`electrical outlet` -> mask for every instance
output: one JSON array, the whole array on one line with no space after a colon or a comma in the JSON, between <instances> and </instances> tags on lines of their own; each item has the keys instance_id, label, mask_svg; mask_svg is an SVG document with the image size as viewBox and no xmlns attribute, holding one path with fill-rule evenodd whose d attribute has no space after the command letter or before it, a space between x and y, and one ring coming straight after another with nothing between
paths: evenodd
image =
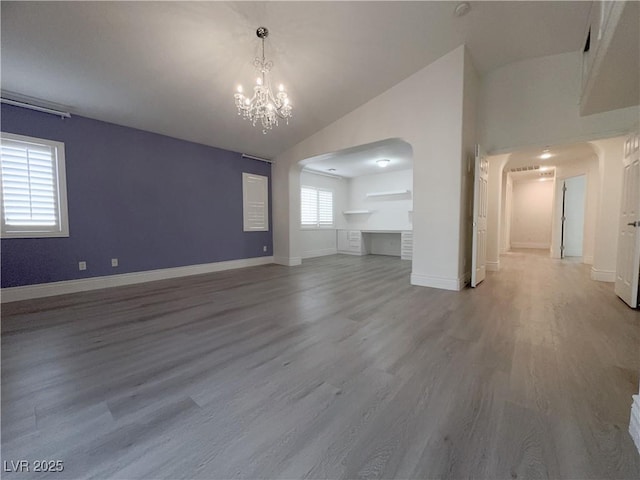
<instances>
[{"instance_id":1,"label":"electrical outlet","mask_svg":"<svg viewBox=\"0 0 640 480\"><path fill-rule=\"evenodd\" d=\"M114 267L118 267L118 259L116 258L112 258L111 261L111 266Z\"/></svg>"},{"instance_id":2,"label":"electrical outlet","mask_svg":"<svg viewBox=\"0 0 640 480\"><path fill-rule=\"evenodd\" d=\"M263 252L267 252L267 247L265 244L263 247Z\"/></svg>"},{"instance_id":3,"label":"electrical outlet","mask_svg":"<svg viewBox=\"0 0 640 480\"><path fill-rule=\"evenodd\" d=\"M80 271L83 271L87 269L87 265L86 261L81 261L78 263L78 267Z\"/></svg>"}]
</instances>

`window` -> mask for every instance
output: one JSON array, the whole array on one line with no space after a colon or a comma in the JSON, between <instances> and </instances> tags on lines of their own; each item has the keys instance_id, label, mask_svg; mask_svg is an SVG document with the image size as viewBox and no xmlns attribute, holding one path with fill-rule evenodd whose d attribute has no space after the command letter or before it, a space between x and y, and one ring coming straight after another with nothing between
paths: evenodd
<instances>
[{"instance_id":1,"label":"window","mask_svg":"<svg viewBox=\"0 0 640 480\"><path fill-rule=\"evenodd\" d=\"M243 231L268 231L269 227L268 214L268 177L254 174L243 173Z\"/></svg>"},{"instance_id":2,"label":"window","mask_svg":"<svg viewBox=\"0 0 640 480\"><path fill-rule=\"evenodd\" d=\"M66 193L64 143L18 135L1 133L0 165L2 212L2 237L30 238L39 237L69 237Z\"/></svg>"},{"instance_id":3,"label":"window","mask_svg":"<svg viewBox=\"0 0 640 480\"><path fill-rule=\"evenodd\" d=\"M305 227L328 227L333 226L334 222L333 215L333 191L320 189L313 187L303 186L301 189L301 225Z\"/></svg>"}]
</instances>

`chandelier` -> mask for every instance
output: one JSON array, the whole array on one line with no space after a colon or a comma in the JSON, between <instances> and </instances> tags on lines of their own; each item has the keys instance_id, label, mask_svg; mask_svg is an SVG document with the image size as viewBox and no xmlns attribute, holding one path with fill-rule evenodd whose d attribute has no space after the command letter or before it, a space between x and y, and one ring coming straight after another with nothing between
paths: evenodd
<instances>
[{"instance_id":1,"label":"chandelier","mask_svg":"<svg viewBox=\"0 0 640 480\"><path fill-rule=\"evenodd\" d=\"M253 91L253 96L249 97L245 96L241 85L239 85L234 96L239 115L248 120L255 126L260 121L263 134L278 124L279 119L284 119L287 124L292 112L292 107L283 85L279 85L278 92L274 95L271 86L269 74L274 62L265 60L264 49L265 38L270 34L266 27L259 27L255 33L262 42L262 57L255 59L253 63L258 75Z\"/></svg>"}]
</instances>

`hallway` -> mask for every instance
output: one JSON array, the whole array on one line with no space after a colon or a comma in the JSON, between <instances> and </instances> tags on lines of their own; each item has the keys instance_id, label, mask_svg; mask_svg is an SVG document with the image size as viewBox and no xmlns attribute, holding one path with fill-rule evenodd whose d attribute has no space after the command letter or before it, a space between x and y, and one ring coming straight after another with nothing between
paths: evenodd
<instances>
[{"instance_id":1,"label":"hallway","mask_svg":"<svg viewBox=\"0 0 640 480\"><path fill-rule=\"evenodd\" d=\"M638 392L640 315L614 296L611 285L590 280L587 265L516 251L502 257L503 270L490 274L478 288L455 292L409 286L410 263L394 257L337 255L306 260L301 267L263 266L2 306L2 460L64 460L64 472L49 475L53 478L555 478L640 478L640 459L628 432L631 396ZM4 478L31 478L30 474L4 474Z\"/></svg>"}]
</instances>

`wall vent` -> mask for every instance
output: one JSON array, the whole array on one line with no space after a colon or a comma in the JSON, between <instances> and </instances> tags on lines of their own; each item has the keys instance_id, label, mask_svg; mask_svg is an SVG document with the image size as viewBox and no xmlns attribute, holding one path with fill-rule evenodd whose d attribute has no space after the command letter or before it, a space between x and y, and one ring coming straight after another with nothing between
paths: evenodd
<instances>
[{"instance_id":1,"label":"wall vent","mask_svg":"<svg viewBox=\"0 0 640 480\"><path fill-rule=\"evenodd\" d=\"M539 170L541 166L537 165L532 165L534 166L528 166L513 168L510 169L510 172L521 172Z\"/></svg>"}]
</instances>

